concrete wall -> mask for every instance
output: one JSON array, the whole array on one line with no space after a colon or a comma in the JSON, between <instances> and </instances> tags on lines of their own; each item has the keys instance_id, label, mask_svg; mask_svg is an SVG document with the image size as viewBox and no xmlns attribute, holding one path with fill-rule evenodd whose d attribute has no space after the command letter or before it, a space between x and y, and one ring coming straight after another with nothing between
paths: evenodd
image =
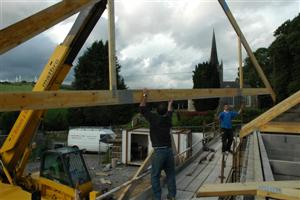
<instances>
[{"instance_id":1,"label":"concrete wall","mask_svg":"<svg viewBox=\"0 0 300 200\"><path fill-rule=\"evenodd\" d=\"M300 176L300 169L300 136L293 135L271 134L263 134L262 136L270 162L271 167L274 175L275 180L299 180Z\"/></svg>"}]
</instances>

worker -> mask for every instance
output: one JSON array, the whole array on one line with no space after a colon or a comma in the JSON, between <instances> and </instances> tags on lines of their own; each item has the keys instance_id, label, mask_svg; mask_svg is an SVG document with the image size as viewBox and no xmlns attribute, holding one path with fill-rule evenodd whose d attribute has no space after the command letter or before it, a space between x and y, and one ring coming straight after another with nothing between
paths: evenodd
<instances>
[{"instance_id":1,"label":"worker","mask_svg":"<svg viewBox=\"0 0 300 200\"><path fill-rule=\"evenodd\" d=\"M166 174L168 190L168 194L167 198L171 200L175 199L176 193L175 168L175 164L171 140L171 135L170 131L172 126L172 115L173 111L172 106L173 101L171 99L168 103L168 107L165 103L160 103L157 108L157 114L150 112L146 106L148 93L147 89L143 89L143 94L140 105L140 112L150 124L150 137L154 151L152 158L151 179L152 188L153 194L155 200L161 200L161 190L160 181L161 171L164 170Z\"/></svg>"},{"instance_id":2,"label":"worker","mask_svg":"<svg viewBox=\"0 0 300 200\"><path fill-rule=\"evenodd\" d=\"M238 112L232 111L230 111L230 108L228 104L224 104L224 111L219 114L220 125L222 132L222 152L227 155L230 151L232 154L231 147L233 140L233 134L232 123L232 119L234 118L241 113L243 108L243 104L242 104L240 109Z\"/></svg>"}]
</instances>

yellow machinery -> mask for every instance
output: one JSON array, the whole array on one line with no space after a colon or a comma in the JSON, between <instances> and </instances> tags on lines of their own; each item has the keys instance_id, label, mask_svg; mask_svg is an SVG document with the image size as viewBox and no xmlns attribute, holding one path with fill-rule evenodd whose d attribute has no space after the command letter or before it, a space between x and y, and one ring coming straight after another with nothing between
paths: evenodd
<instances>
[{"instance_id":1,"label":"yellow machinery","mask_svg":"<svg viewBox=\"0 0 300 200\"><path fill-rule=\"evenodd\" d=\"M23 174L32 149L31 144L41 120L47 110L23 110L20 114L8 136L0 149L0 199L73 199L77 196L82 198L87 197L92 190L92 183L80 151L72 148L64 148L53 151L45 152L41 162L40 176L36 177ZM33 89L35 91L58 90L70 69L75 58L94 27L106 8L107 0L83 0L77 1L69 0L65 0L11 26L1 30L1 35L5 34L5 38L13 37L18 38L20 34L24 34L20 42L11 40L7 42L2 40L0 48L2 53L17 45L18 44L9 44L9 42L19 43L24 41L44 30L50 26L75 13L81 10L73 26L63 42L54 51ZM42 24L48 20L53 20L47 24ZM32 23L37 19L40 24ZM33 29L40 26L40 30ZM11 31L17 28L22 30ZM10 31L13 34L6 34Z\"/></svg>"},{"instance_id":2,"label":"yellow machinery","mask_svg":"<svg viewBox=\"0 0 300 200\"><path fill-rule=\"evenodd\" d=\"M97 192L92 191L92 183L80 151L77 149L67 147L46 152L42 155L40 174L36 176L32 175L25 175L24 170L32 150L32 141L35 137L36 131L46 111L47 110L26 110L21 106L22 110L11 131L0 149L0 199L63 199L68 200L82 198L96 199ZM107 0L63 0L58 3L0 31L0 55L74 14L80 11L74 24L70 31L62 43L57 46L47 63L43 71L33 89L33 93L38 92L58 90L69 71L75 58L106 8ZM166 92L170 95L163 95L161 91L152 91L157 97L148 100L155 101L166 100L170 98L180 100L189 98L194 99L199 97L203 97L203 92L208 96L228 96L226 90L217 88L214 92L210 89L196 91L189 90L177 91L171 90ZM219 0L224 10L236 31L251 58L255 65L267 88L263 88L265 94L271 94L274 100L275 98L274 93L263 73L249 46L237 25L224 0ZM117 91L111 91L111 98L106 97L108 93L104 93L105 102L114 103L133 103L139 101L140 93L129 92L123 93ZM94 101L96 92L92 91L91 93L93 97L84 101L89 102ZM258 90L254 88L253 92L257 95ZM26 96L22 95L22 100L26 101ZM50 98L57 97L56 92ZM114 70L110 68L110 73ZM113 82L109 86L114 86ZM47 106L42 108L49 108L46 102ZM86 103L83 105L92 105ZM136 176L141 172L139 170ZM113 79L114 75L109 78ZM10 102L4 99L8 103Z\"/></svg>"}]
</instances>

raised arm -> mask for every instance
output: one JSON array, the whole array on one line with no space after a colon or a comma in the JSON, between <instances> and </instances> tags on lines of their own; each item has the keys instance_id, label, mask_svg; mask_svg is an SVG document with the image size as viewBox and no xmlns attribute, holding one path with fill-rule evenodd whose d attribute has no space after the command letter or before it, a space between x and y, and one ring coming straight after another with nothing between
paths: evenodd
<instances>
[{"instance_id":1,"label":"raised arm","mask_svg":"<svg viewBox=\"0 0 300 200\"><path fill-rule=\"evenodd\" d=\"M173 110L172 103L173 105L173 100L169 100L168 105L168 111L172 112Z\"/></svg>"},{"instance_id":2,"label":"raised arm","mask_svg":"<svg viewBox=\"0 0 300 200\"><path fill-rule=\"evenodd\" d=\"M145 89L143 89L142 98L141 97L140 107L145 107L147 102L148 91L145 87Z\"/></svg>"},{"instance_id":3,"label":"raised arm","mask_svg":"<svg viewBox=\"0 0 300 200\"><path fill-rule=\"evenodd\" d=\"M244 108L244 104L241 104L240 111L239 109L238 114L241 114Z\"/></svg>"}]
</instances>

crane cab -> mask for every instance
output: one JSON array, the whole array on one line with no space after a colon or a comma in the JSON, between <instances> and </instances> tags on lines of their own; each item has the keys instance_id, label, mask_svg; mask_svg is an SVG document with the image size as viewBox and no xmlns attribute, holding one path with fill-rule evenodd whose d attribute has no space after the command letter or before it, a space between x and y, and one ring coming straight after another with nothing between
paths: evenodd
<instances>
[{"instance_id":1,"label":"crane cab","mask_svg":"<svg viewBox=\"0 0 300 200\"><path fill-rule=\"evenodd\" d=\"M40 178L39 182L41 187L41 194L43 197L56 195L60 199L74 199L71 197L76 195L76 193L82 197L87 197L88 193L92 191L92 185L91 178L89 174L82 155L80 150L77 148L67 147L63 147L52 150L47 151L43 154L41 162L40 174Z\"/></svg>"}]
</instances>

